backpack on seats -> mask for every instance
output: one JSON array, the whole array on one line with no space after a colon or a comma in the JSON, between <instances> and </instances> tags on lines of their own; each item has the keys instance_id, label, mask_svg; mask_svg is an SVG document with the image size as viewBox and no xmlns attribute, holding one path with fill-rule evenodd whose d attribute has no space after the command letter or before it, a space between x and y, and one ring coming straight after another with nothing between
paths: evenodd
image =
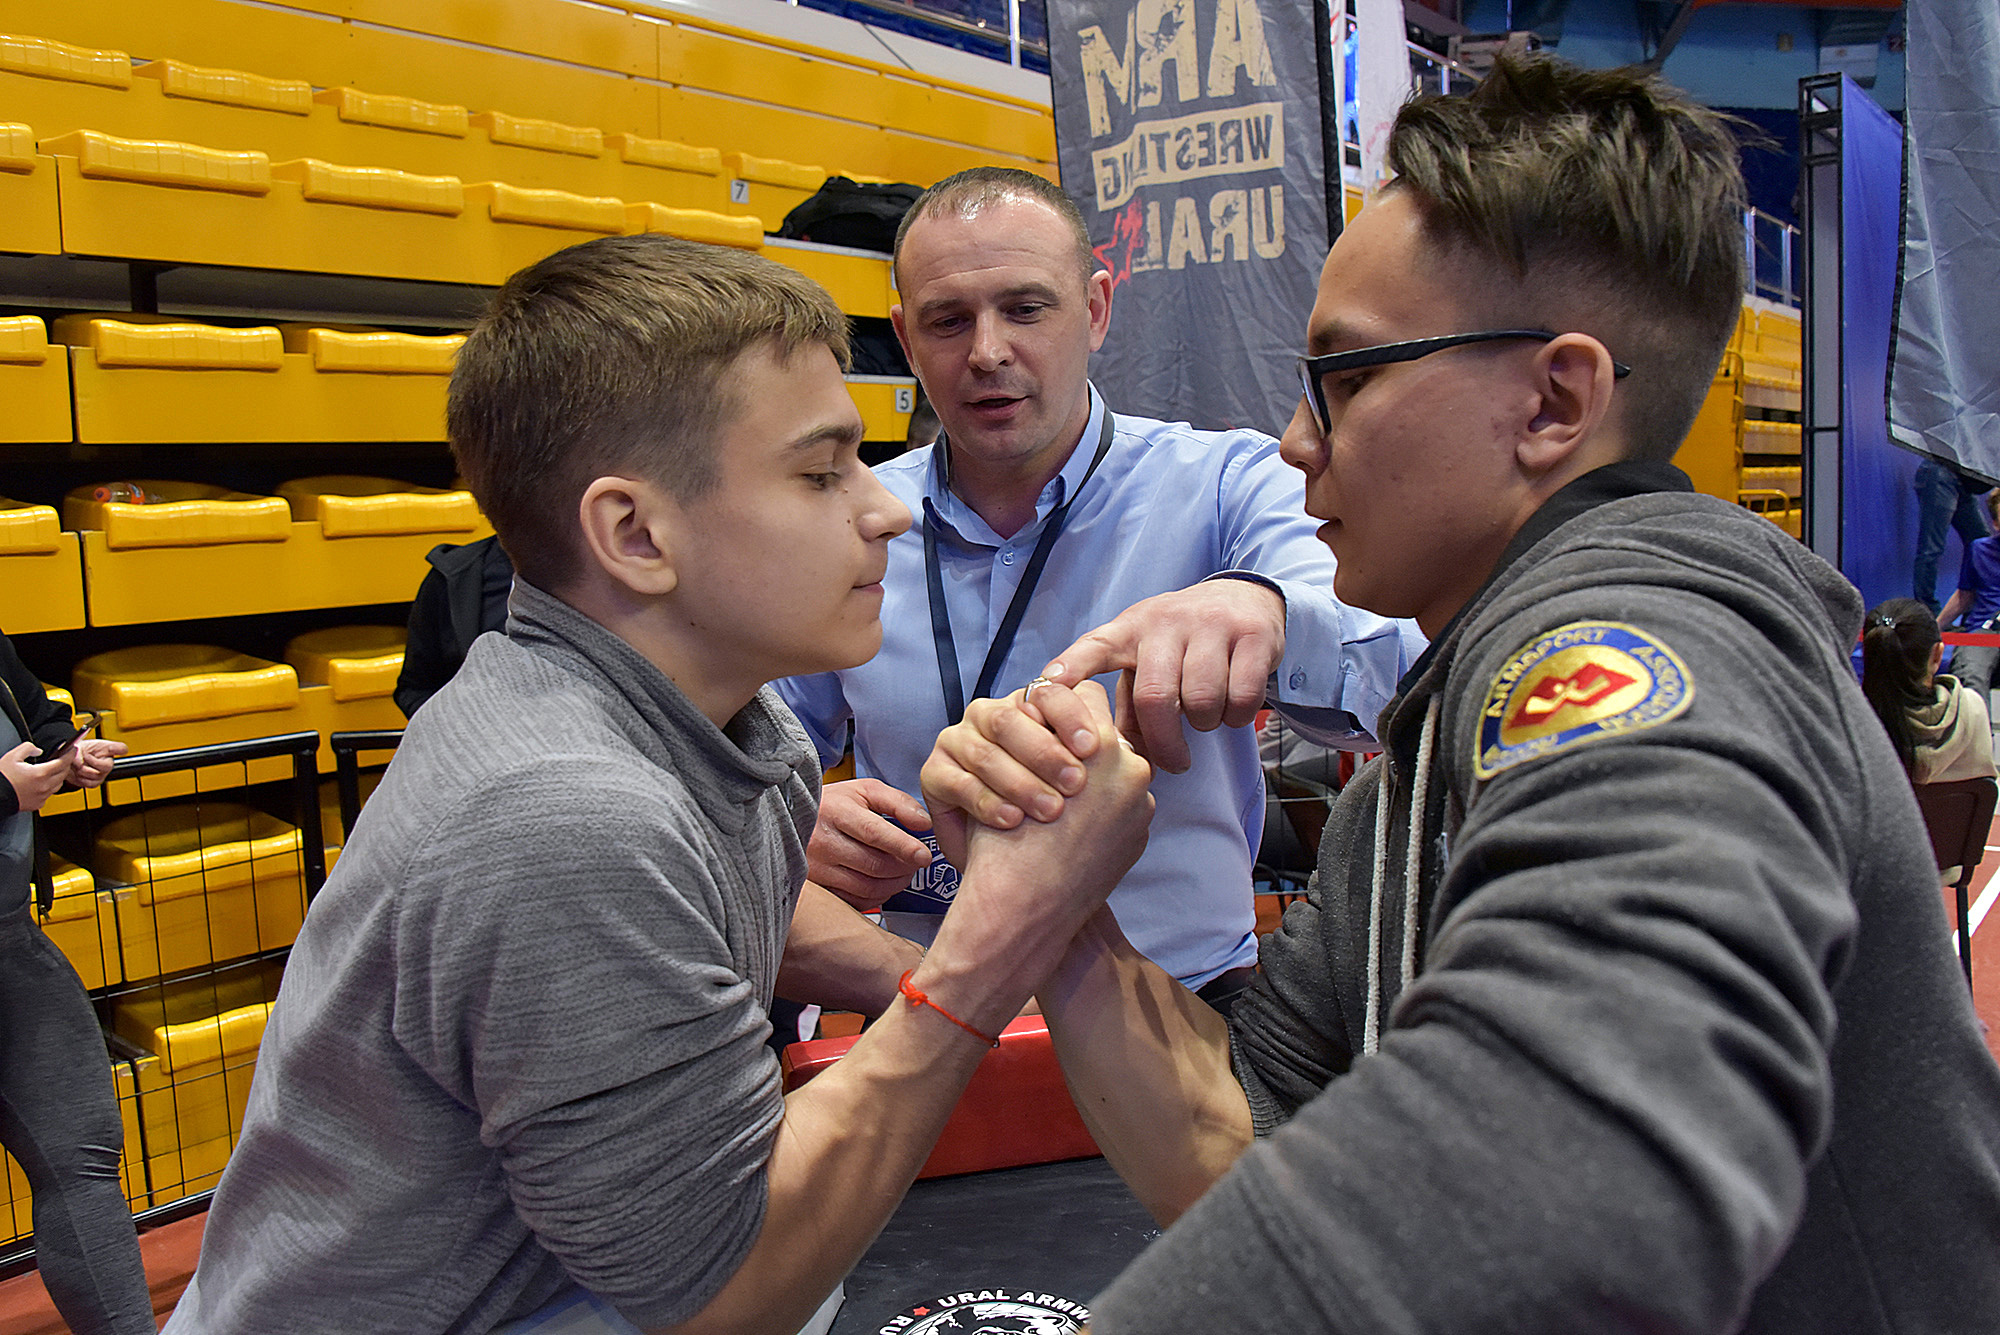
<instances>
[{"instance_id":1,"label":"backpack on seats","mask_svg":"<svg viewBox=\"0 0 2000 1335\"><path fill-rule=\"evenodd\" d=\"M922 193L922 188L911 184L862 182L840 175L829 177L822 188L788 212L776 234L782 238L886 252L892 252L895 233L904 214Z\"/></svg>"}]
</instances>

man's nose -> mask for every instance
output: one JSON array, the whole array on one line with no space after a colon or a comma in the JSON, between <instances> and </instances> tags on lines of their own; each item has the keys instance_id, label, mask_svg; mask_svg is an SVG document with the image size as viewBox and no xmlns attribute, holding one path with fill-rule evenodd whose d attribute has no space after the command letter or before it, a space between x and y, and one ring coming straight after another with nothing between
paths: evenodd
<instances>
[{"instance_id":1,"label":"man's nose","mask_svg":"<svg viewBox=\"0 0 2000 1335\"><path fill-rule=\"evenodd\" d=\"M995 313L980 315L976 322L970 355L971 362L978 370L989 371L995 369L1011 360L1011 346L1007 338L1004 324Z\"/></svg>"},{"instance_id":2,"label":"man's nose","mask_svg":"<svg viewBox=\"0 0 2000 1335\"><path fill-rule=\"evenodd\" d=\"M1327 450L1327 443L1302 395L1294 413L1281 438L1281 457L1288 463L1311 477L1324 470Z\"/></svg>"},{"instance_id":3,"label":"man's nose","mask_svg":"<svg viewBox=\"0 0 2000 1335\"><path fill-rule=\"evenodd\" d=\"M860 529L864 539L872 542L892 539L906 532L914 522L910 509L884 486L872 471L864 469L865 481Z\"/></svg>"}]
</instances>

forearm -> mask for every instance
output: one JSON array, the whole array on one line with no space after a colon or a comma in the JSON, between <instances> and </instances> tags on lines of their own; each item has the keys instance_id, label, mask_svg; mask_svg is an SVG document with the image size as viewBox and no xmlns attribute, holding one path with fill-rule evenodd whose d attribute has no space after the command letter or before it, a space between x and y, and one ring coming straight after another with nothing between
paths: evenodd
<instances>
[{"instance_id":1,"label":"forearm","mask_svg":"<svg viewBox=\"0 0 2000 1335\"><path fill-rule=\"evenodd\" d=\"M1214 1010L1131 947L1107 910L1096 915L1079 935L1060 969L1041 993L1042 1008L1073 1099L1100 1149L1139 1199L1163 1225L1172 1223L1222 1175L1253 1141L1251 1110L1231 1068L1227 1025Z\"/></svg>"},{"instance_id":2,"label":"forearm","mask_svg":"<svg viewBox=\"0 0 2000 1335\"><path fill-rule=\"evenodd\" d=\"M914 969L924 956L920 948L884 930L819 885L808 882L802 888L776 981L776 993L787 1000L880 1016L895 998L897 981L904 971Z\"/></svg>"},{"instance_id":3,"label":"forearm","mask_svg":"<svg viewBox=\"0 0 2000 1335\"><path fill-rule=\"evenodd\" d=\"M848 1055L786 1098L784 1118L766 1168L767 1202L759 1236L734 1276L699 1314L673 1329L673 1335L766 1333L792 1335L867 1249L901 1200L989 1045L928 1007L896 1005L858 1039ZM1025 985L1008 985L999 966L959 952L942 941L912 979L941 1008L985 1033L997 1032L1025 1000Z\"/></svg>"}]
</instances>

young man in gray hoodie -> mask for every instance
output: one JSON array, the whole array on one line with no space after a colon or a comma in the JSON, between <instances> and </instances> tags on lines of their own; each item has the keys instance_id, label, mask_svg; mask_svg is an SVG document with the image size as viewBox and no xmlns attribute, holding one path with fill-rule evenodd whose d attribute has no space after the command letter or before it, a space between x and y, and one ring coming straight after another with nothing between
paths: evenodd
<instances>
[{"instance_id":1,"label":"young man in gray hoodie","mask_svg":"<svg viewBox=\"0 0 2000 1335\"><path fill-rule=\"evenodd\" d=\"M480 637L455 677L420 711L303 926L265 1035L243 1130L210 1211L199 1267L168 1328L201 1335L382 1331L479 1334L516 1319L559 1320L563 1329L795 1333L868 1246L902 1196L980 1057L1144 846L1149 767L1116 741L1102 692L1093 701L1104 742L1078 826L970 836L962 895L924 958L803 878L820 777L811 744L765 683L782 676L855 664L876 651L885 548L910 517L857 459L863 424L842 380L847 321L817 285L761 257L649 235L589 241L512 277L459 353L448 420L456 460L517 569L505 634ZM838 1066L787 1096L766 1039L773 992L882 1015Z\"/></svg>"},{"instance_id":2,"label":"young man in gray hoodie","mask_svg":"<svg viewBox=\"0 0 2000 1335\"><path fill-rule=\"evenodd\" d=\"M1990 1327L2000 1313L2000 1082L1955 964L1934 865L1910 788L1848 665L1862 603L1839 574L1760 517L1692 490L1669 462L1699 406L1741 305L1741 192L1736 145L1723 120L1645 74L1504 61L1469 98L1421 98L1402 108L1387 151L1394 177L1340 238L1324 268L1285 453L1303 471L1345 602L1417 621L1433 642L1379 720L1383 752L1337 799L1313 890L1262 948L1262 975L1224 1024L1132 950L1107 914L1096 915L1041 998L1077 1100L1101 1146L1170 1230L1093 1306L1098 1331L1578 1332L1936 1335ZM1058 773L1077 702L1057 687L982 707L934 753L925 783L933 805L990 801L969 766L982 731L1043 776ZM1029 811L1035 786L993 772L993 791ZM1112 664L1076 660L1055 676L1080 681Z\"/></svg>"}]
</instances>

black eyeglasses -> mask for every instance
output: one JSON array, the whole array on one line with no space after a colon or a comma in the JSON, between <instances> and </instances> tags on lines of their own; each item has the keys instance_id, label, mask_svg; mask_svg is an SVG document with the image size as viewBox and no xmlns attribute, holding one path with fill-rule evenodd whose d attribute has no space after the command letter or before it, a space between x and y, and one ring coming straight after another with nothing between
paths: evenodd
<instances>
[{"instance_id":1,"label":"black eyeglasses","mask_svg":"<svg viewBox=\"0 0 2000 1335\"><path fill-rule=\"evenodd\" d=\"M1297 362L1306 400L1312 407L1318 427L1323 435L1331 435L1331 421L1324 385L1325 377L1355 370L1415 360L1455 346L1502 340L1522 340L1551 341L1561 336L1551 330L1493 330L1404 341L1325 355L1300 357ZM1631 367L1613 360L1614 378L1623 379L1631 373Z\"/></svg>"}]
</instances>

